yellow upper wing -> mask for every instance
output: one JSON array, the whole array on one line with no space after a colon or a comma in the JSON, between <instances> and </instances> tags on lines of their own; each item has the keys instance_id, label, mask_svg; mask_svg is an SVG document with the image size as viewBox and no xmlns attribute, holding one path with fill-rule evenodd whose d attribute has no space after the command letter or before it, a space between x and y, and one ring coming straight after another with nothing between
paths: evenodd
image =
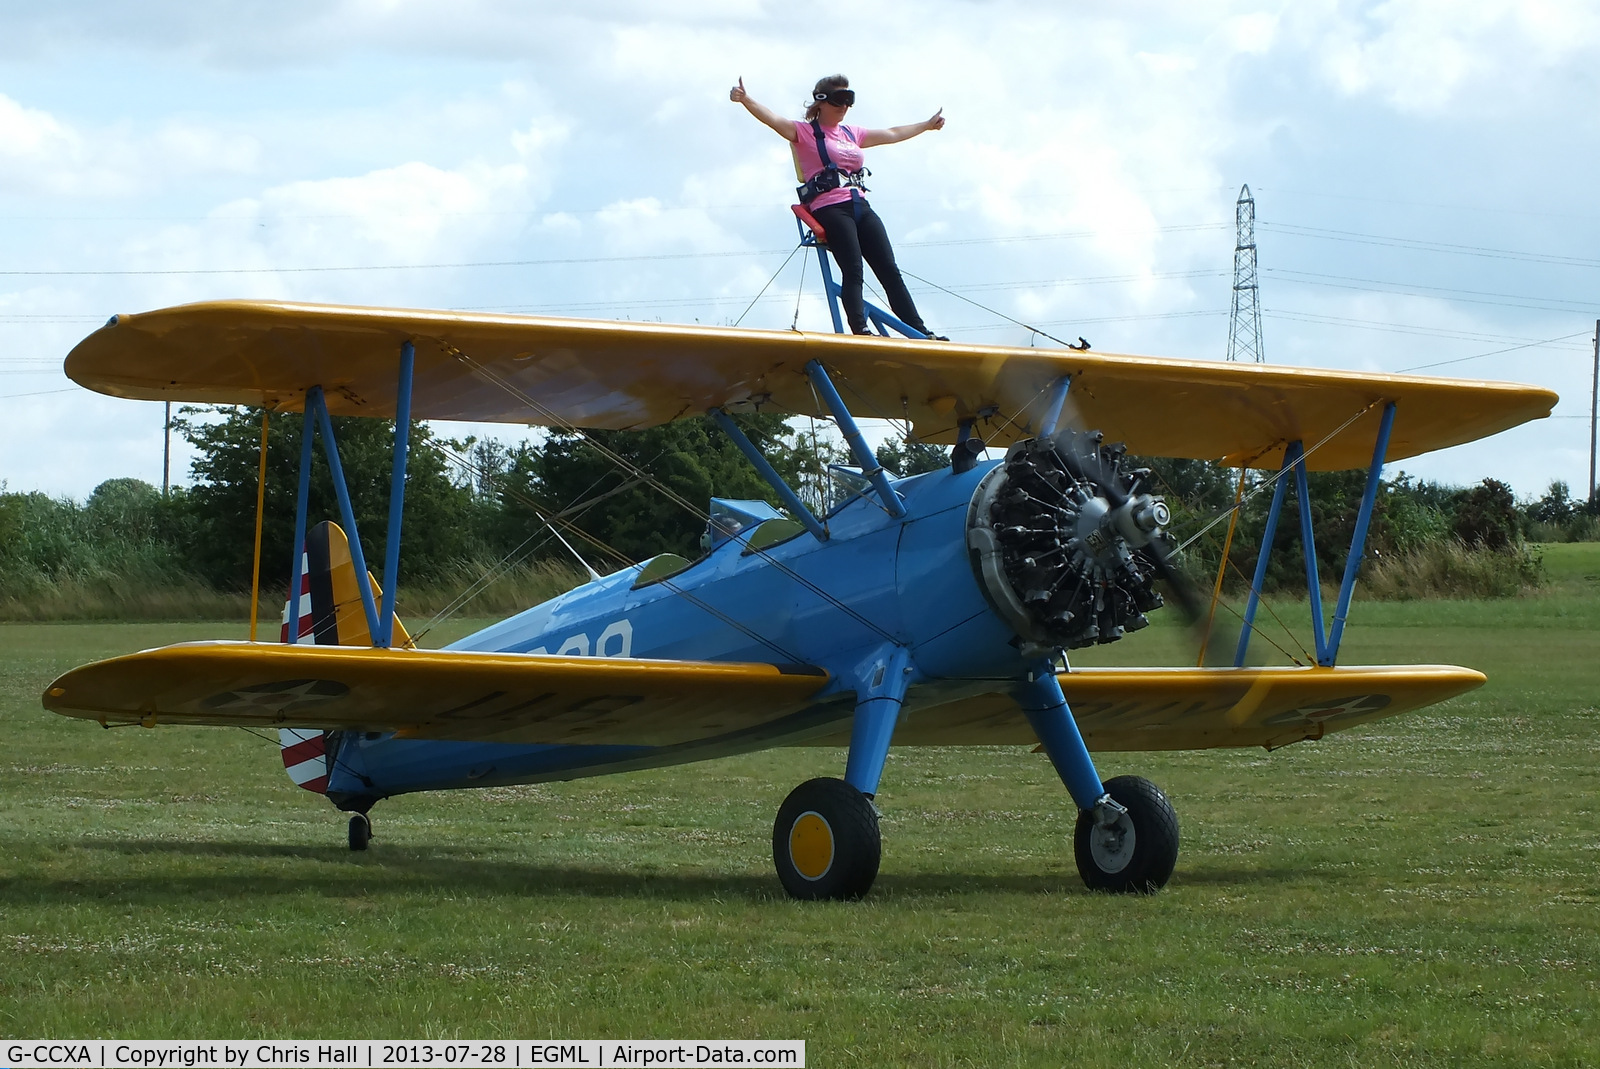
<instances>
[{"instance_id":1,"label":"yellow upper wing","mask_svg":"<svg viewBox=\"0 0 1600 1069\"><path fill-rule=\"evenodd\" d=\"M183 643L77 667L55 681L43 696L44 706L58 713L113 724L174 724L394 731L415 738L531 743L580 743L666 746L755 729L805 708L830 677L822 670L761 664L664 661L226 642Z\"/></svg>"},{"instance_id":2,"label":"yellow upper wing","mask_svg":"<svg viewBox=\"0 0 1600 1069\"><path fill-rule=\"evenodd\" d=\"M960 419L977 417L979 434L995 445L1031 435L1039 425L1050 385L1065 373L1073 376L1072 398L1077 420L1140 453L1276 467L1288 441L1317 442L1359 413L1365 414L1308 459L1314 470L1364 467L1370 459L1381 402L1396 401L1397 414L1387 457L1391 461L1481 438L1548 414L1558 397L1542 388L1504 383L846 336L496 315L233 301L204 303L115 318L76 346L65 362L67 375L90 389L127 398L264 405L282 411L300 410L307 388L321 385L334 415L394 416L399 346L416 343L414 417L614 428L649 427L719 406L822 415L803 368L816 358L841 380L841 393L859 416L910 419L923 441L952 443Z\"/></svg>"}]
</instances>

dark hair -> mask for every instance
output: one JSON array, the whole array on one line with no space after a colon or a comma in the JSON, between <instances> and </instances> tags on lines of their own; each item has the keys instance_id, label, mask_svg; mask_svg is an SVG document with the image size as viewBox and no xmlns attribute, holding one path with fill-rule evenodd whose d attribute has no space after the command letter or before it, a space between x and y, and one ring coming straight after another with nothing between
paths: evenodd
<instances>
[{"instance_id":1,"label":"dark hair","mask_svg":"<svg viewBox=\"0 0 1600 1069\"><path fill-rule=\"evenodd\" d=\"M812 99L805 112L805 120L810 121L816 118L820 111L820 104L815 98L815 94L828 92L849 87L849 79L841 73L819 79L814 86Z\"/></svg>"}]
</instances>

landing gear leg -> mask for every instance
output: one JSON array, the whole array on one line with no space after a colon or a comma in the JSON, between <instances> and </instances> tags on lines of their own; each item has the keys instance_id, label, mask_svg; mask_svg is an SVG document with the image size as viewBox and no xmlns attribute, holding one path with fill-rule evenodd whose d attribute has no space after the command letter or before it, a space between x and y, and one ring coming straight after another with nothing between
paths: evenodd
<instances>
[{"instance_id":1,"label":"landing gear leg","mask_svg":"<svg viewBox=\"0 0 1600 1069\"><path fill-rule=\"evenodd\" d=\"M885 645L858 668L857 702L844 780L818 777L795 788L780 808L773 828L773 856L780 881L790 896L801 899L856 899L865 895L875 881L881 858L881 834L873 802L911 674L907 649Z\"/></svg>"},{"instance_id":2,"label":"landing gear leg","mask_svg":"<svg viewBox=\"0 0 1600 1069\"><path fill-rule=\"evenodd\" d=\"M1080 811L1075 833L1075 855L1081 877L1090 889L1127 893L1150 893L1164 886L1172 874L1178 851L1178 821L1169 801L1153 783L1138 777L1119 777L1102 784L1057 680L1053 664L1045 663L1035 667L1031 679L1015 694L1057 771Z\"/></svg>"},{"instance_id":3,"label":"landing gear leg","mask_svg":"<svg viewBox=\"0 0 1600 1069\"><path fill-rule=\"evenodd\" d=\"M372 825L369 817L363 813L353 813L349 821L348 832L349 850L357 852L366 850L373 836Z\"/></svg>"}]
</instances>

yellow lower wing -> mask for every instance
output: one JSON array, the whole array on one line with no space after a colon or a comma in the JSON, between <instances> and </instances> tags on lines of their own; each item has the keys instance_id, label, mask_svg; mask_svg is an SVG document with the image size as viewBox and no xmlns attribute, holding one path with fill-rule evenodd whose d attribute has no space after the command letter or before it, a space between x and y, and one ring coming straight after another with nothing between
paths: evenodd
<instances>
[{"instance_id":1,"label":"yellow lower wing","mask_svg":"<svg viewBox=\"0 0 1600 1069\"><path fill-rule=\"evenodd\" d=\"M43 697L44 706L58 713L113 724L176 724L393 731L415 738L531 743L609 744L665 746L700 740L761 726L804 708L830 677L820 669L745 663L720 663L216 642L172 645L83 666L57 679Z\"/></svg>"},{"instance_id":2,"label":"yellow lower wing","mask_svg":"<svg viewBox=\"0 0 1600 1069\"><path fill-rule=\"evenodd\" d=\"M1286 667L1229 669L1163 668L1081 669L1059 677L1087 745L1094 751L1162 750L1265 746L1272 748L1421 708L1475 689L1486 681L1481 673L1462 667L1428 665L1324 668ZM1034 744L1037 740L1022 711L1007 694L988 694L912 709L894 735L896 745ZM846 731L814 740L821 746L847 743Z\"/></svg>"},{"instance_id":3,"label":"yellow lower wing","mask_svg":"<svg viewBox=\"0 0 1600 1069\"><path fill-rule=\"evenodd\" d=\"M830 679L821 669L763 664L666 661L214 642L182 644L103 661L73 670L54 682L42 700L51 711L108 724L174 724L394 731L413 738L559 744L676 745L774 723L805 708ZM1481 686L1483 674L1455 666L1383 666L1379 667L1199 669L1136 668L1075 670L1059 677L1086 741L1092 750L1161 750L1284 745L1438 703ZM1019 707L1003 692L928 704L914 695L894 740L897 745L1032 745L1037 739ZM844 708L839 731L807 740L820 746L848 743L849 712Z\"/></svg>"}]
</instances>

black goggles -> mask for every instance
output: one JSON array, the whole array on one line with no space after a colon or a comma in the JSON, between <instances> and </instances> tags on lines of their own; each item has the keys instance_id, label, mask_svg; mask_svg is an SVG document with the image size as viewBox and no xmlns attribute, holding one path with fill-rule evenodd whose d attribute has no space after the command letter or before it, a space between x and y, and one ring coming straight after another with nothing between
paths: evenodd
<instances>
[{"instance_id":1,"label":"black goggles","mask_svg":"<svg viewBox=\"0 0 1600 1069\"><path fill-rule=\"evenodd\" d=\"M825 102L835 106L850 107L855 103L855 94L853 90L846 88L824 92L818 91L813 94L814 100L819 103Z\"/></svg>"}]
</instances>

